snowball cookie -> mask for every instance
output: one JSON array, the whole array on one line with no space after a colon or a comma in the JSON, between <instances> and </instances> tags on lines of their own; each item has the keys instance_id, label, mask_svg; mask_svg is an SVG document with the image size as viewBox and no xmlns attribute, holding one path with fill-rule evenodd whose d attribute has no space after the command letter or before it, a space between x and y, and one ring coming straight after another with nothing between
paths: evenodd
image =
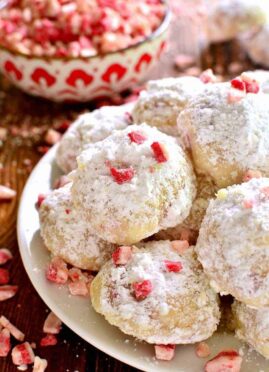
<instances>
[{"instance_id":1,"label":"snowball cookie","mask_svg":"<svg viewBox=\"0 0 269 372\"><path fill-rule=\"evenodd\" d=\"M54 256L58 256L68 263L79 268L95 271L98 271L103 264L110 258L115 246L102 240L95 235L91 229L82 212L75 208L71 200L71 182L62 188L53 191L47 195L39 210L41 235L47 248Z\"/></svg>"},{"instance_id":2,"label":"snowball cookie","mask_svg":"<svg viewBox=\"0 0 269 372\"><path fill-rule=\"evenodd\" d=\"M78 158L78 169L74 172L72 192L75 201L86 212L88 221L93 227L97 235L107 241L118 244L134 244L164 228L172 227L183 221L189 213L196 191L196 182L192 167L183 150L177 143L175 139L160 132L155 128L143 124L139 126L133 125L121 131L116 131L104 141L93 144L80 154Z\"/></svg>"},{"instance_id":3,"label":"snowball cookie","mask_svg":"<svg viewBox=\"0 0 269 372\"><path fill-rule=\"evenodd\" d=\"M257 30L257 31L252 33L241 39L242 41L243 46L251 60L255 63L267 67L269 67L269 50L268 46L269 30L269 23L267 23L267 24Z\"/></svg>"},{"instance_id":4,"label":"snowball cookie","mask_svg":"<svg viewBox=\"0 0 269 372\"><path fill-rule=\"evenodd\" d=\"M135 123L147 123L148 125L155 126L161 131L170 135L177 136L178 132L176 123L178 114L185 108L190 98L203 90L205 85L201 80L195 77L181 77L177 78L166 78L148 82L146 91L141 92L138 100L133 110L132 114Z\"/></svg>"},{"instance_id":5,"label":"snowball cookie","mask_svg":"<svg viewBox=\"0 0 269 372\"><path fill-rule=\"evenodd\" d=\"M218 188L225 187L232 184L241 182L244 173L249 169L253 169L261 171L265 176L269 175L269 95L261 93L258 94L248 93L239 102L229 103L227 99L230 91L230 84L226 83L219 83L208 86L203 93L192 99L190 103L184 111L179 115L178 122L178 129L183 140L190 149L195 169L197 173L203 174L211 178Z\"/></svg>"},{"instance_id":6,"label":"snowball cookie","mask_svg":"<svg viewBox=\"0 0 269 372\"><path fill-rule=\"evenodd\" d=\"M193 203L189 214L187 218L180 224L175 227L160 231L154 236L157 240L161 239L176 240L184 238L184 234L189 230L189 235L186 240L190 240L193 244L196 241L200 227L210 200L212 198L214 198L217 191L217 188L211 180L205 177L199 176L197 178L197 194L195 199Z\"/></svg>"},{"instance_id":7,"label":"snowball cookie","mask_svg":"<svg viewBox=\"0 0 269 372\"><path fill-rule=\"evenodd\" d=\"M266 23L268 14L268 3L264 0L207 0L207 31L208 39L213 43L226 41L235 38L239 33L264 24Z\"/></svg>"},{"instance_id":8,"label":"snowball cookie","mask_svg":"<svg viewBox=\"0 0 269 372\"><path fill-rule=\"evenodd\" d=\"M237 301L235 301L232 307L233 314L235 319L236 330L235 331L238 338L248 343L249 345L266 358L269 358L269 308L265 308L255 309Z\"/></svg>"},{"instance_id":9,"label":"snowball cookie","mask_svg":"<svg viewBox=\"0 0 269 372\"><path fill-rule=\"evenodd\" d=\"M125 265L117 265L114 254L112 260L108 261L95 278L91 285L91 298L94 309L103 315L109 323L118 327L125 333L133 336L140 340L155 344L183 344L194 343L206 339L211 336L216 329L220 316L217 295L210 287L207 279L203 272L201 267L195 256L193 248L189 248L182 256L172 249L170 241L148 242L141 248L132 247L132 253Z\"/></svg>"},{"instance_id":10,"label":"snowball cookie","mask_svg":"<svg viewBox=\"0 0 269 372\"><path fill-rule=\"evenodd\" d=\"M130 111L134 104L127 104L129 105L115 106L106 106L89 113L80 115L74 123L63 136L56 153L56 161L58 165L65 173L69 173L77 167L76 158L83 149L88 145L102 140L111 134L114 130L118 130L126 128L130 122Z\"/></svg>"},{"instance_id":11,"label":"snowball cookie","mask_svg":"<svg viewBox=\"0 0 269 372\"><path fill-rule=\"evenodd\" d=\"M222 294L230 294L238 300L255 307L269 306L269 178L251 179L249 182L219 190L215 200L211 200L200 230L196 248L199 259L203 266L205 272L209 277L214 288Z\"/></svg>"}]
</instances>

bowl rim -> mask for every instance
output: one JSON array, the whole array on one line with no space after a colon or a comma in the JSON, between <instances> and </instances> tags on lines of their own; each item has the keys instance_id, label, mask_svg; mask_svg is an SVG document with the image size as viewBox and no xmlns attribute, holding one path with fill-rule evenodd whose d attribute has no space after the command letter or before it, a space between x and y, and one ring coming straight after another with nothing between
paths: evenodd
<instances>
[{"instance_id":1,"label":"bowl rim","mask_svg":"<svg viewBox=\"0 0 269 372\"><path fill-rule=\"evenodd\" d=\"M5 51L16 56L24 57L26 59L38 59L48 61L65 61L63 62L72 61L85 61L95 59L102 59L112 55L120 54L132 49L138 48L140 46L157 38L163 34L167 30L169 25L172 18L172 12L166 0L161 1L165 6L165 11L164 16L160 24L152 33L142 40L134 44L118 50L101 54L100 53L92 56L86 57L79 56L77 57L70 57L66 56L62 57L58 56L46 56L28 55L18 51L12 50L0 44L0 52Z\"/></svg>"}]
</instances>

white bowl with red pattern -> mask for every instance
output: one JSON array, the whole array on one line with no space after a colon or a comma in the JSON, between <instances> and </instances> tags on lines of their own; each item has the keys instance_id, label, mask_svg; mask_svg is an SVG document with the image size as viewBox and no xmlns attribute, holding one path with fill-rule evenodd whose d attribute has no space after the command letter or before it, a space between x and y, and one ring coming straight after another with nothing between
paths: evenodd
<instances>
[{"instance_id":1,"label":"white bowl with red pattern","mask_svg":"<svg viewBox=\"0 0 269 372\"><path fill-rule=\"evenodd\" d=\"M164 49L167 37L168 27L170 22L171 16L170 10L167 8L165 16L159 27L147 38L141 42L124 49L115 52L84 58L80 57L76 58L56 57L39 57L24 55L20 53L12 51L0 46L0 71L16 86L29 94L49 99L55 101L87 101L97 97L110 96L116 92L120 92L133 86L139 82L144 80L148 72L159 59Z\"/></svg>"}]
</instances>

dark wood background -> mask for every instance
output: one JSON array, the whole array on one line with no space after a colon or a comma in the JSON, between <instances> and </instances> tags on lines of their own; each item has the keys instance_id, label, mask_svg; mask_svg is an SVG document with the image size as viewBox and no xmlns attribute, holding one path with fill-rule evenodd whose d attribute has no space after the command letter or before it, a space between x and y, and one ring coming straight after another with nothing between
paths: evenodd
<instances>
[{"instance_id":1,"label":"dark wood background","mask_svg":"<svg viewBox=\"0 0 269 372\"><path fill-rule=\"evenodd\" d=\"M26 341L38 343L43 336L42 327L48 310L31 284L24 269L19 253L16 235L16 216L21 193L25 183L33 167L39 160L44 150L44 135L49 127L56 127L65 119L71 120L82 110L94 108L92 104L86 104L79 106L67 106L56 104L26 95L13 88L5 79L0 78L0 126L8 129L8 138L0 143L0 184L9 186L17 191L17 196L12 202L0 203L0 247L8 247L12 252L15 258L5 267L10 268L11 278L11 283L19 286L18 292L14 298L0 303L0 315L5 315L14 324L26 334ZM150 78L179 75L180 73L174 66L174 57L180 52L188 52L196 57L196 65L202 69L212 67L217 73L225 76L235 74L252 66L236 43L226 43L209 47L202 51L194 35L190 31L190 22L181 22L177 21L173 24L168 50L158 65L151 74ZM55 346L42 348L37 346L36 354L48 360L47 372L81 372L85 371L126 372L137 371L108 356L84 341L66 327L64 326L58 338L60 342ZM18 369L13 365L10 354L7 358L0 358L0 372L14 372ZM187 73L199 73L194 68Z\"/></svg>"}]
</instances>

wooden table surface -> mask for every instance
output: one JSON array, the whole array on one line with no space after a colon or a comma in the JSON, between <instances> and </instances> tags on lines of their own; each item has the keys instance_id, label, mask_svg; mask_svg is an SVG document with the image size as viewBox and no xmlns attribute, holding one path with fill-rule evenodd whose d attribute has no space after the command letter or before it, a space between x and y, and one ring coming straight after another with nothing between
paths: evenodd
<instances>
[{"instance_id":1,"label":"wooden table surface","mask_svg":"<svg viewBox=\"0 0 269 372\"><path fill-rule=\"evenodd\" d=\"M39 341L43 337L42 328L48 309L32 286L24 269L19 253L16 235L16 215L21 193L25 183L33 167L39 160L42 155L38 150L42 150L44 134L49 127L56 126L65 119L72 120L81 111L85 109L92 109L92 105L86 104L79 106L64 106L28 96L11 87L5 80L0 78L0 126L8 129L8 138L0 145L0 184L9 186L17 191L17 197L10 202L0 204L0 247L8 247L12 252L15 258L5 266L10 269L11 283L19 286L18 293L12 299L0 303L0 315L4 315L14 324L26 334L26 340L37 344L36 354L48 360L47 372L103 371L128 372L136 370L110 357L84 341L65 326L58 337L58 345L49 347L38 347ZM212 46L201 54L197 55L197 46L190 37L189 26L185 32L182 28L178 38L179 25L177 21L171 34L170 44L166 54L149 77L177 76L179 72L173 66L174 57L179 51L196 54L197 62L202 68L213 67L221 74L227 74L239 67L232 63L240 60L243 64L242 69L251 68L251 65L237 45L233 43ZM13 364L10 355L5 358L0 358L0 372L6 372L18 371Z\"/></svg>"}]
</instances>

